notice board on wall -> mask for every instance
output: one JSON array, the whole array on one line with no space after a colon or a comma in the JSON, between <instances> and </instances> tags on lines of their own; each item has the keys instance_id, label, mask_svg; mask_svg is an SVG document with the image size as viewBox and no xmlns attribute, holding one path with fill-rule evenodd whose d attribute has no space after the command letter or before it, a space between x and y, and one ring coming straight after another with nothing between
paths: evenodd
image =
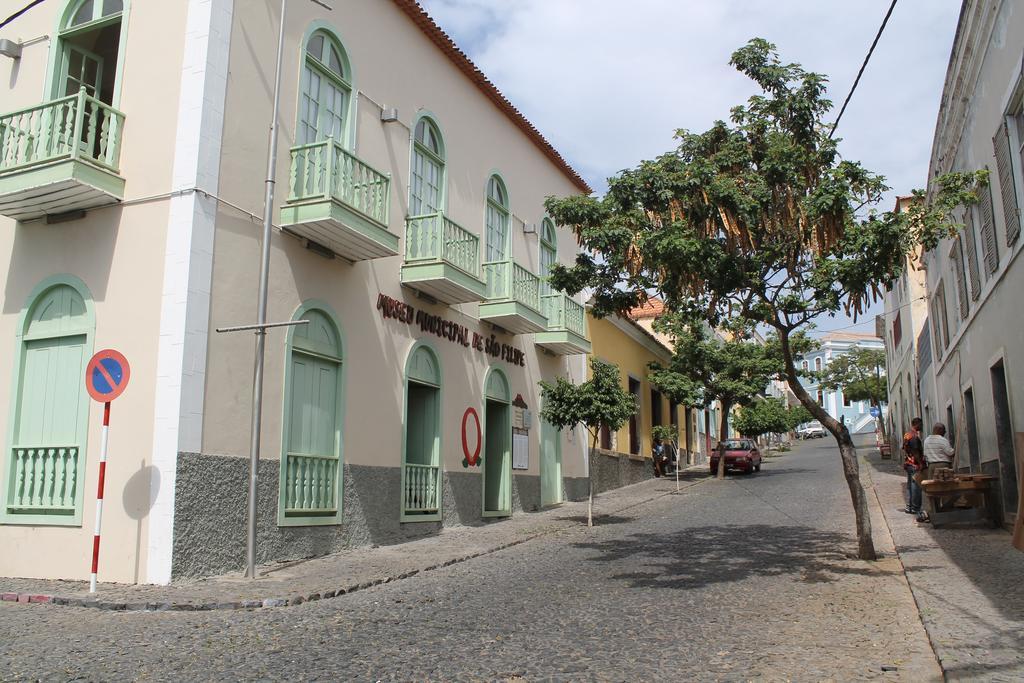
<instances>
[{"instance_id":1,"label":"notice board on wall","mask_svg":"<svg viewBox=\"0 0 1024 683\"><path fill-rule=\"evenodd\" d=\"M528 432L521 432L517 430L513 434L513 442L512 465L512 469L526 470L529 466L529 437Z\"/></svg>"}]
</instances>

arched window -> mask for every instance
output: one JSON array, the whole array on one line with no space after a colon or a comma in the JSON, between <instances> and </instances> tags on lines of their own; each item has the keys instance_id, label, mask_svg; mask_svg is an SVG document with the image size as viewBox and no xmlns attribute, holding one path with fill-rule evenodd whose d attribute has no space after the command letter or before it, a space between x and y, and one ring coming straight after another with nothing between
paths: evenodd
<instances>
[{"instance_id":1,"label":"arched window","mask_svg":"<svg viewBox=\"0 0 1024 683\"><path fill-rule=\"evenodd\" d=\"M76 94L84 87L86 94L108 104L114 104L122 46L121 33L124 0L77 0L68 4L61 21L54 60L54 78L52 95L54 99Z\"/></svg>"},{"instance_id":2,"label":"arched window","mask_svg":"<svg viewBox=\"0 0 1024 683\"><path fill-rule=\"evenodd\" d=\"M443 139L436 124L431 118L424 116L417 121L414 129L409 204L409 216L419 216L432 214L443 210L444 188L445 154Z\"/></svg>"},{"instance_id":3,"label":"arched window","mask_svg":"<svg viewBox=\"0 0 1024 683\"><path fill-rule=\"evenodd\" d=\"M288 376L285 403L279 503L279 525L335 524L341 522L342 466L342 408L343 404L342 363L342 342L338 328L331 315L321 308L303 306L294 319L309 320L308 324L298 325L292 330L288 353Z\"/></svg>"},{"instance_id":4,"label":"arched window","mask_svg":"<svg viewBox=\"0 0 1024 683\"><path fill-rule=\"evenodd\" d=\"M301 145L332 138L343 145L347 144L347 127L349 103L352 89L350 68L346 54L339 41L327 31L321 29L313 32L306 43L297 128L297 144Z\"/></svg>"},{"instance_id":5,"label":"arched window","mask_svg":"<svg viewBox=\"0 0 1024 683\"><path fill-rule=\"evenodd\" d=\"M541 224L540 239L540 264L541 286L541 295L552 294L551 287L547 279L550 275L551 268L556 263L557 249L557 240L555 228L553 222L548 218L544 218Z\"/></svg>"},{"instance_id":6,"label":"arched window","mask_svg":"<svg viewBox=\"0 0 1024 683\"><path fill-rule=\"evenodd\" d=\"M429 346L420 343L411 351L406 368L406 410L402 481L402 521L427 521L440 519L441 499L441 465L440 461L441 445L441 389L442 375L440 363L437 356Z\"/></svg>"},{"instance_id":7,"label":"arched window","mask_svg":"<svg viewBox=\"0 0 1024 683\"><path fill-rule=\"evenodd\" d=\"M816 357L814 360L815 371L820 371L822 368L822 361L820 357Z\"/></svg>"},{"instance_id":8,"label":"arched window","mask_svg":"<svg viewBox=\"0 0 1024 683\"><path fill-rule=\"evenodd\" d=\"M6 522L69 525L80 525L84 485L88 407L83 378L92 349L94 322L84 285L59 282L43 287L28 306L18 341L13 420L4 498L3 518Z\"/></svg>"},{"instance_id":9,"label":"arched window","mask_svg":"<svg viewBox=\"0 0 1024 683\"><path fill-rule=\"evenodd\" d=\"M504 261L507 256L508 227L510 215L507 191L504 184L499 176L495 174L490 177L487 188L486 225L486 244L485 261L490 262Z\"/></svg>"},{"instance_id":10,"label":"arched window","mask_svg":"<svg viewBox=\"0 0 1024 683\"><path fill-rule=\"evenodd\" d=\"M806 371L807 370L809 369L809 365L807 360L805 359L806 360L802 360L802 369Z\"/></svg>"}]
</instances>

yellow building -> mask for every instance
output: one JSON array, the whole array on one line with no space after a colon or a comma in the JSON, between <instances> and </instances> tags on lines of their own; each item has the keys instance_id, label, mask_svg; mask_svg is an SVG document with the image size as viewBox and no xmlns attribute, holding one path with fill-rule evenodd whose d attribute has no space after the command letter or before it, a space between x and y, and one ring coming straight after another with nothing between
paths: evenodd
<instances>
[{"instance_id":1,"label":"yellow building","mask_svg":"<svg viewBox=\"0 0 1024 683\"><path fill-rule=\"evenodd\" d=\"M678 407L660 394L648 380L650 362L668 363L672 351L640 325L628 317L612 316L602 319L594 318L588 311L588 319L593 357L615 364L619 368L621 387L637 397L638 412L617 433L603 428L599 436L597 451L592 460L595 490L606 490L634 483L653 476L652 453L652 429L654 425L678 424Z\"/></svg>"}]
</instances>

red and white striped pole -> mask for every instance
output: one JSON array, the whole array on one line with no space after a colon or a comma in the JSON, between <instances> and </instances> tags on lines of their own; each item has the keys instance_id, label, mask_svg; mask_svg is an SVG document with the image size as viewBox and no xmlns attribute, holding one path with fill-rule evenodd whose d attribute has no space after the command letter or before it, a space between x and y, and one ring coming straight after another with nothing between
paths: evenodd
<instances>
[{"instance_id":1,"label":"red and white striped pole","mask_svg":"<svg viewBox=\"0 0 1024 683\"><path fill-rule=\"evenodd\" d=\"M97 575L100 545L105 475L105 469L107 457L110 408L111 404L108 400L104 405L103 420L101 434L101 451L100 455L98 487L96 506L95 524L90 581L90 593L96 593Z\"/></svg>"}]
</instances>

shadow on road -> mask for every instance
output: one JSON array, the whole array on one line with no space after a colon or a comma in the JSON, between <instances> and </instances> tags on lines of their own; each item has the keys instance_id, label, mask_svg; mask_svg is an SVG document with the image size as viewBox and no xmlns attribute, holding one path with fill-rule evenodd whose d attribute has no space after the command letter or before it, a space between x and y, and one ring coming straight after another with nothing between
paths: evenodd
<instances>
[{"instance_id":1,"label":"shadow on road","mask_svg":"<svg viewBox=\"0 0 1024 683\"><path fill-rule=\"evenodd\" d=\"M888 571L862 563L849 561L838 549L849 545L849 538L841 534L800 526L755 525L706 527L662 534L642 533L615 540L574 544L579 548L597 551L590 561L644 563L652 570L614 574L613 578L629 581L632 587L686 590L716 584L737 582L753 576L799 575L802 581L820 583L836 581L840 575L856 574L877 576Z\"/></svg>"}]
</instances>

